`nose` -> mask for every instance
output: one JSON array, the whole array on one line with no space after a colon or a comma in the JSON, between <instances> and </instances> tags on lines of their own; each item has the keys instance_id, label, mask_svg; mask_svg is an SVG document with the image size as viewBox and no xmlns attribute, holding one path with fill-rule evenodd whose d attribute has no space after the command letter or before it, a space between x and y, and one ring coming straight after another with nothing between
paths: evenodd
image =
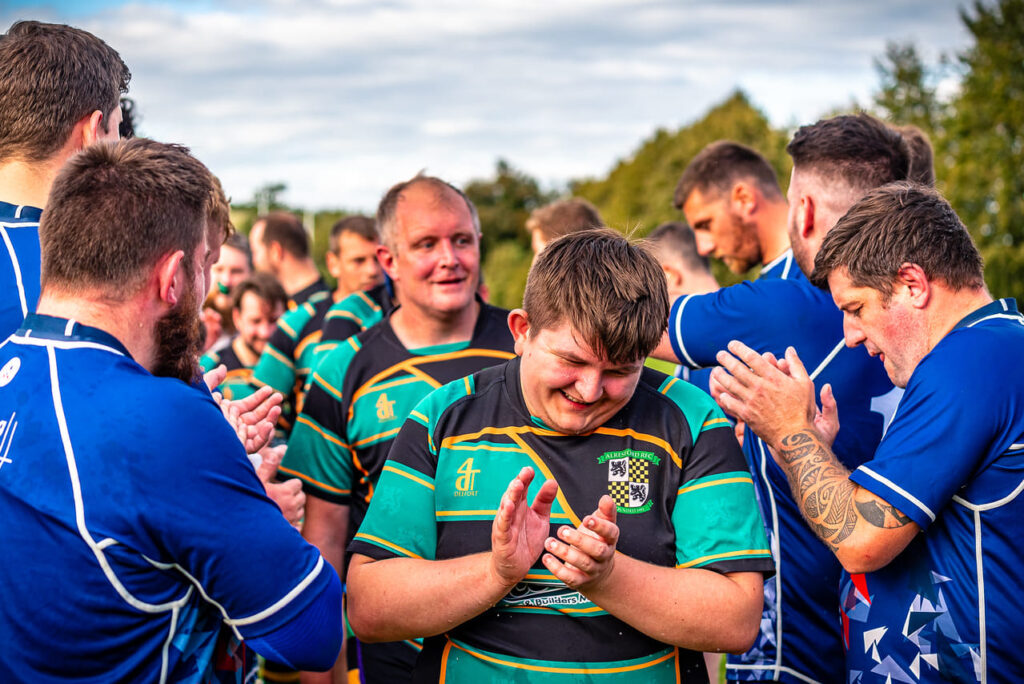
<instances>
[{"instance_id":1,"label":"nose","mask_svg":"<svg viewBox=\"0 0 1024 684\"><path fill-rule=\"evenodd\" d=\"M457 262L456 252L453 244L451 240L446 238L441 240L438 243L439 257L441 263L445 265L454 266Z\"/></svg>"},{"instance_id":2,"label":"nose","mask_svg":"<svg viewBox=\"0 0 1024 684\"><path fill-rule=\"evenodd\" d=\"M715 245L709 231L705 230L695 230L694 234L696 242L696 247L699 255L704 256L709 256L713 252Z\"/></svg>"},{"instance_id":3,"label":"nose","mask_svg":"<svg viewBox=\"0 0 1024 684\"><path fill-rule=\"evenodd\" d=\"M600 372L595 370L585 370L580 372L575 384L574 388L579 398L585 402L593 402L599 399L603 393L603 386Z\"/></svg>"},{"instance_id":4,"label":"nose","mask_svg":"<svg viewBox=\"0 0 1024 684\"><path fill-rule=\"evenodd\" d=\"M849 314L844 313L843 318L843 328L845 344L848 348L853 348L865 342L866 336Z\"/></svg>"}]
</instances>

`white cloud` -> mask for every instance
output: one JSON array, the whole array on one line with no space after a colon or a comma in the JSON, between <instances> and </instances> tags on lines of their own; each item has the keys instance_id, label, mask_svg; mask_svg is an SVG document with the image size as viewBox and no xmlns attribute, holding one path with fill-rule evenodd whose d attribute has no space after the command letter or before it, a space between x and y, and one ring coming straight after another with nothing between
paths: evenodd
<instances>
[{"instance_id":1,"label":"white cloud","mask_svg":"<svg viewBox=\"0 0 1024 684\"><path fill-rule=\"evenodd\" d=\"M499 156L543 180L563 183L573 177L602 174L658 127L674 127L697 117L739 85L780 125L807 121L854 98L865 101L877 81L871 59L882 54L887 40L915 40L926 59L967 43L953 0L775 1L613 0L309 0L299 5L281 0L124 4L109 0L99 10L53 11L21 5L16 14L72 23L94 32L120 51L133 72L132 92L142 116L141 131L156 138L186 143L222 178L230 194L245 201L263 182L285 181L289 202L313 207L342 206L370 210L387 186L424 168L457 182L490 174Z\"/></svg>"}]
</instances>

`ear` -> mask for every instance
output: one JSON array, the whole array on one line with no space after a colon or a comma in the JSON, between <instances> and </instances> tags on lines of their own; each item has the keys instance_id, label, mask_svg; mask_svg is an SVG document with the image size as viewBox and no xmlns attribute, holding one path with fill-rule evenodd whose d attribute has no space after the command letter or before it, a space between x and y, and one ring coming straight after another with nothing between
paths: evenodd
<instances>
[{"instance_id":1,"label":"ear","mask_svg":"<svg viewBox=\"0 0 1024 684\"><path fill-rule=\"evenodd\" d=\"M395 264L395 256L388 246L382 243L376 247L376 256L382 268L393 281L397 282Z\"/></svg>"},{"instance_id":2,"label":"ear","mask_svg":"<svg viewBox=\"0 0 1024 684\"><path fill-rule=\"evenodd\" d=\"M816 207L814 197L805 194L800 196L797 211L797 226L800 237L806 240L815 231L815 217Z\"/></svg>"},{"instance_id":3,"label":"ear","mask_svg":"<svg viewBox=\"0 0 1024 684\"><path fill-rule=\"evenodd\" d=\"M529 333L530 329L527 313L522 309L513 309L508 316L508 325L511 333L514 339L514 350L519 355L523 355L523 346Z\"/></svg>"},{"instance_id":4,"label":"ear","mask_svg":"<svg viewBox=\"0 0 1024 684\"><path fill-rule=\"evenodd\" d=\"M682 270L672 265L662 262L661 267L665 275L667 288L669 293L681 291L685 278Z\"/></svg>"},{"instance_id":5,"label":"ear","mask_svg":"<svg viewBox=\"0 0 1024 684\"><path fill-rule=\"evenodd\" d=\"M753 187L748 183L744 181L739 181L733 185L730 195L730 202L734 211L742 216L748 217L754 213L758 204L758 200L757 195Z\"/></svg>"},{"instance_id":6,"label":"ear","mask_svg":"<svg viewBox=\"0 0 1024 684\"><path fill-rule=\"evenodd\" d=\"M905 288L911 305L915 308L922 309L927 307L932 293L931 283L923 269L917 264L907 262L900 266L897 276L897 287Z\"/></svg>"},{"instance_id":7,"label":"ear","mask_svg":"<svg viewBox=\"0 0 1024 684\"><path fill-rule=\"evenodd\" d=\"M163 257L157 264L156 273L159 299L172 307L180 302L185 289L185 276L183 262L185 256L184 251L178 250Z\"/></svg>"},{"instance_id":8,"label":"ear","mask_svg":"<svg viewBox=\"0 0 1024 684\"><path fill-rule=\"evenodd\" d=\"M325 254L325 260L327 269L329 274L336 279L339 279L339 275L341 262L340 257L328 250Z\"/></svg>"},{"instance_id":9,"label":"ear","mask_svg":"<svg viewBox=\"0 0 1024 684\"><path fill-rule=\"evenodd\" d=\"M233 323L236 331L241 329L241 314L240 310L232 308L231 313Z\"/></svg>"},{"instance_id":10,"label":"ear","mask_svg":"<svg viewBox=\"0 0 1024 684\"><path fill-rule=\"evenodd\" d=\"M90 115L83 117L80 121L83 125L81 133L82 137L82 146L84 147L92 144L99 140L102 133L103 113L99 110L95 110Z\"/></svg>"}]
</instances>

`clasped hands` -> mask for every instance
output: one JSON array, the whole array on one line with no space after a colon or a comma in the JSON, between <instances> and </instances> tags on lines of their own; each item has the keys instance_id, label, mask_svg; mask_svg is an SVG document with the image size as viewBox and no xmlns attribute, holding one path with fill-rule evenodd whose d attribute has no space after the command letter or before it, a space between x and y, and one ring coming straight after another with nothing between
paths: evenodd
<instances>
[{"instance_id":1,"label":"clasped hands","mask_svg":"<svg viewBox=\"0 0 1024 684\"><path fill-rule=\"evenodd\" d=\"M557 531L557 538L550 536L550 510L558 492L558 484L553 480L545 481L535 496L532 505L527 505L527 490L534 477L533 468L524 467L510 483L501 500L492 528L492 569L499 582L510 588L524 578L539 555L543 552L542 563L555 576L571 588L584 592L606 580L613 570L619 531L616 521L616 507L610 496L602 496L595 511L583 518L579 527L561 526Z\"/></svg>"}]
</instances>

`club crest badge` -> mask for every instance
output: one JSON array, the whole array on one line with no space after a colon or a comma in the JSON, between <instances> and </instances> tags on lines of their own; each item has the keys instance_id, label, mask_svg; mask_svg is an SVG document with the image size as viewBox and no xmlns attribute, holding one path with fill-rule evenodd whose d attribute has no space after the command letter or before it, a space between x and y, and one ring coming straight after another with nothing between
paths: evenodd
<instances>
[{"instance_id":1,"label":"club crest badge","mask_svg":"<svg viewBox=\"0 0 1024 684\"><path fill-rule=\"evenodd\" d=\"M618 513L629 514L644 513L651 509L653 502L650 498L650 467L660 465L660 458L653 453L628 450L604 453L598 459L598 464L606 464L608 468L608 491L616 505Z\"/></svg>"}]
</instances>

